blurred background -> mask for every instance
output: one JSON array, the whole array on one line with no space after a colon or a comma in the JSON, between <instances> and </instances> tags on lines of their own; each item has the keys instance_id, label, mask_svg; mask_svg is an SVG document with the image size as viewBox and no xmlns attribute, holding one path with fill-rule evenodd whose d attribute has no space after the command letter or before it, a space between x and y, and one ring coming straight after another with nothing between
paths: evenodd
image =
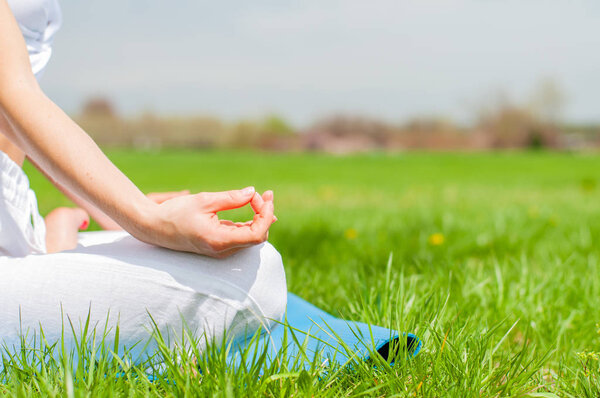
<instances>
[{"instance_id":1,"label":"blurred background","mask_svg":"<svg viewBox=\"0 0 600 398\"><path fill-rule=\"evenodd\" d=\"M600 396L600 314L600 203L600 0L359 1L355 0L249 1L61 0L65 22L55 41L54 54L42 84L46 93L73 117L102 145L110 159L146 193L188 188L192 192L234 189L254 185L258 191L274 190L278 222L271 226L269 240L283 256L289 290L338 316L416 333L426 343L418 361L396 361L397 368L382 368L362 380L352 372L330 372L335 382L316 373L306 383L292 373L258 379L282 395L364 395L449 396ZM43 214L70 202L30 164L24 165ZM219 215L237 221L250 219L254 213L247 207ZM315 386L315 392L296 394L286 379L295 386ZM47 386L25 372L16 381ZM236 380L242 396L255 381ZM198 385L216 396L208 377Z\"/></svg>"},{"instance_id":2,"label":"blurred background","mask_svg":"<svg viewBox=\"0 0 600 398\"><path fill-rule=\"evenodd\" d=\"M445 150L476 150L534 148L586 150L600 147L600 109L597 102L600 89L600 3L593 1L385 1L215 2L185 0L172 3L153 0L98 0L79 2L62 0L64 26L56 37L53 58L42 84L47 94L82 125L102 146L140 149L171 148L260 149L278 151L319 151L337 153L422 149Z\"/></svg>"}]
</instances>

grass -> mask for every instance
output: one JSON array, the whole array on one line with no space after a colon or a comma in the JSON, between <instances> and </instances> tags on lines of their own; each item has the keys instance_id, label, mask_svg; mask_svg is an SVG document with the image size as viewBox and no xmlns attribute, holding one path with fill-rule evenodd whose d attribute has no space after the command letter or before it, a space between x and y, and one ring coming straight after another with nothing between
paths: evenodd
<instances>
[{"instance_id":1,"label":"grass","mask_svg":"<svg viewBox=\"0 0 600 398\"><path fill-rule=\"evenodd\" d=\"M88 366L72 369L68 362L26 358L6 364L0 376L0 393L28 395L140 395L163 396L181 395L352 396L535 396L600 396L600 336L597 324L600 318L600 157L594 155L545 153L364 155L341 157L305 154L220 153L176 151L149 152L109 151L109 155L145 192L188 188L194 191L222 190L254 185L260 190L274 189L278 222L272 228L270 241L280 250L285 262L289 290L341 317L413 332L424 340L424 348L415 360L373 366L357 361L353 366L319 373L316 369L231 369L215 346L203 358L207 371L202 376L190 370L193 346L175 353L163 347L162 356L174 359L167 371L167 378L151 383L143 375L143 369L121 364L109 355L89 362L89 351L80 353ZM67 202L38 174L27 167L43 213ZM248 209L229 214L239 220L249 215Z\"/></svg>"}]
</instances>

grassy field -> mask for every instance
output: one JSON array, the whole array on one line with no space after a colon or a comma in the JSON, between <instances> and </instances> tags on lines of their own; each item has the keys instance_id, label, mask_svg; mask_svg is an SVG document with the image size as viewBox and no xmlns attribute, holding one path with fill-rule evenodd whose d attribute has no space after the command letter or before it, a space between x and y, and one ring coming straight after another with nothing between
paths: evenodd
<instances>
[{"instance_id":1,"label":"grassy field","mask_svg":"<svg viewBox=\"0 0 600 398\"><path fill-rule=\"evenodd\" d=\"M223 190L255 185L258 190L274 189L278 222L272 228L270 241L280 250L285 263L289 290L339 316L417 333L425 347L416 359L373 368L362 363L338 372L288 370L278 373L268 370L260 378L257 373L221 369L202 376L174 367L169 375L176 383L161 381L150 383L143 377L101 377L102 369L80 369L74 379L56 363L46 374L13 366L4 371L0 391L30 393L38 390L50 394L124 394L175 395L193 392L218 395L317 396L330 395L407 396L598 396L600 392L600 331L600 186L600 156L546 153L365 155L342 157L300 154L221 153L173 151L141 153L110 150L109 157L146 192L189 188L193 191ZM44 179L27 167L43 213L66 202ZM246 210L231 213L232 218L246 218L250 213Z\"/></svg>"}]
</instances>

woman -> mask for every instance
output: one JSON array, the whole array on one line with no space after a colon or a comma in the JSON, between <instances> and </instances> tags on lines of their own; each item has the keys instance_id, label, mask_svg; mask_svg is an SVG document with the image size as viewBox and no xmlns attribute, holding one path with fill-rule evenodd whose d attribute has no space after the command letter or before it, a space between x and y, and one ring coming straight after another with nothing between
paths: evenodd
<instances>
[{"instance_id":1,"label":"woman","mask_svg":"<svg viewBox=\"0 0 600 398\"><path fill-rule=\"evenodd\" d=\"M272 192L268 191L261 196L251 186L242 190L191 195L180 193L146 196L110 162L89 136L43 94L37 82L50 57L52 39L60 23L60 11L57 0L0 0L0 333L5 343L17 342L18 335L42 327L48 341L59 340L66 317L72 322L85 321L89 313L94 324L113 326L119 321L120 341L129 346L151 336L148 329L149 313L161 331L180 335L183 326L208 338L220 338L226 330L236 333L268 325L282 317L286 299L285 277L279 254L266 241L269 228L274 221ZM25 156L82 208L60 209L49 214L45 222L38 214L36 200L20 167ZM256 213L252 222L238 223L218 219L216 212L249 205ZM125 231L79 234L76 230L87 227L88 213L105 227L121 228Z\"/></svg>"}]
</instances>

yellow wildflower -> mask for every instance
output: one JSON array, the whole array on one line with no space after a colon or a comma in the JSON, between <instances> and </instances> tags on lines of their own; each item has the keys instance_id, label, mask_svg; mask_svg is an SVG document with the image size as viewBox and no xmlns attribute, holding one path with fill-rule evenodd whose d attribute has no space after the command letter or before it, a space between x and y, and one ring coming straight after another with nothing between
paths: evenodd
<instances>
[{"instance_id":1,"label":"yellow wildflower","mask_svg":"<svg viewBox=\"0 0 600 398\"><path fill-rule=\"evenodd\" d=\"M435 233L431 235L430 234L428 241L430 245L435 246L439 246L443 244L445 240L445 238L443 234L441 233Z\"/></svg>"},{"instance_id":2,"label":"yellow wildflower","mask_svg":"<svg viewBox=\"0 0 600 398\"><path fill-rule=\"evenodd\" d=\"M598 361L600 358L600 353L592 351L590 351L584 350L586 351L576 353L579 358L583 360L589 360Z\"/></svg>"},{"instance_id":3,"label":"yellow wildflower","mask_svg":"<svg viewBox=\"0 0 600 398\"><path fill-rule=\"evenodd\" d=\"M349 228L344 232L344 236L349 240L354 240L357 238L358 234L357 230L353 228Z\"/></svg>"}]
</instances>

